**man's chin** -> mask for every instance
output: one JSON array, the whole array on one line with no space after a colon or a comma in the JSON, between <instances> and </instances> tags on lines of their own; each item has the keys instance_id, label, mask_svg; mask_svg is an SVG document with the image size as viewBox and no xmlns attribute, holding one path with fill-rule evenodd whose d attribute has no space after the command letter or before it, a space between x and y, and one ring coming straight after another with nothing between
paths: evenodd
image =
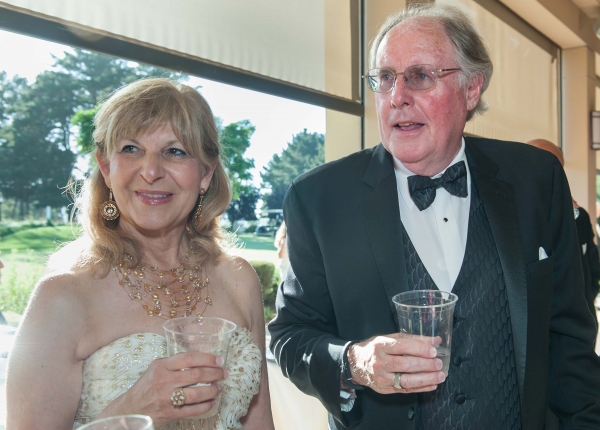
<instances>
[{"instance_id":1,"label":"man's chin","mask_svg":"<svg viewBox=\"0 0 600 430\"><path fill-rule=\"evenodd\" d=\"M425 146L424 144L413 140L407 140L397 141L398 140L387 143L389 144L384 143L384 147L397 159L402 162L405 166L421 162L427 159L427 154L422 150Z\"/></svg>"}]
</instances>

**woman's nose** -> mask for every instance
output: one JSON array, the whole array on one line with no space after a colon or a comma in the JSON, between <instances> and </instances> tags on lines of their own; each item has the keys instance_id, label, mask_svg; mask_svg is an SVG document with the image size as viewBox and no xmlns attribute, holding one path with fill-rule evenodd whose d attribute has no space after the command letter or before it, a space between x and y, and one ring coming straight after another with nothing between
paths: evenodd
<instances>
[{"instance_id":1,"label":"woman's nose","mask_svg":"<svg viewBox=\"0 0 600 430\"><path fill-rule=\"evenodd\" d=\"M144 158L142 162L141 170L141 174L147 182L152 183L158 179L164 176L164 169L162 157L160 155L152 154L147 154Z\"/></svg>"}]
</instances>

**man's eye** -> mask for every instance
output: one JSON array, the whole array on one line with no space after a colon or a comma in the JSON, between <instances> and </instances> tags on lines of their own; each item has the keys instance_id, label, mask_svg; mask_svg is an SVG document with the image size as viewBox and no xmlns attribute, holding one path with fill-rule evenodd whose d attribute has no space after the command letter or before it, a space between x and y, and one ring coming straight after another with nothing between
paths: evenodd
<instances>
[{"instance_id":1,"label":"man's eye","mask_svg":"<svg viewBox=\"0 0 600 430\"><path fill-rule=\"evenodd\" d=\"M389 81L394 79L394 78L393 74L389 73L384 73L380 75L380 80L383 81Z\"/></svg>"},{"instance_id":2,"label":"man's eye","mask_svg":"<svg viewBox=\"0 0 600 430\"><path fill-rule=\"evenodd\" d=\"M414 82L419 81L421 82L426 81L431 79L431 75L425 71L417 70L418 71L411 72L408 77L408 79Z\"/></svg>"}]
</instances>

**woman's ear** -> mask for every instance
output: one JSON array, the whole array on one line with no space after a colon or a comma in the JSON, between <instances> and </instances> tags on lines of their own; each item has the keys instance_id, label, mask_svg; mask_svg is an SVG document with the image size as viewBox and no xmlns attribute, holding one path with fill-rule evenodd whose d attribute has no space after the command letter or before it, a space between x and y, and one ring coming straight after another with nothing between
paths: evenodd
<instances>
[{"instance_id":1,"label":"woman's ear","mask_svg":"<svg viewBox=\"0 0 600 430\"><path fill-rule=\"evenodd\" d=\"M110 162L102 157L97 153L96 152L95 157L101 173L104 179L106 185L110 188Z\"/></svg>"},{"instance_id":2,"label":"woman's ear","mask_svg":"<svg viewBox=\"0 0 600 430\"><path fill-rule=\"evenodd\" d=\"M201 180L201 188L203 188L208 191L216 166L216 164L212 166L203 167L207 169L204 175Z\"/></svg>"}]
</instances>

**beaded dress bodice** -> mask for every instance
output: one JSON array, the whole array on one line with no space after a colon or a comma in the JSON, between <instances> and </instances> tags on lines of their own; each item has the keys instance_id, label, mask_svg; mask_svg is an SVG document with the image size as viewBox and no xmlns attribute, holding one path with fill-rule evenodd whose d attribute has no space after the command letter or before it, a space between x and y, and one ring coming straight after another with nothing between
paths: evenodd
<instances>
[{"instance_id":1,"label":"beaded dress bodice","mask_svg":"<svg viewBox=\"0 0 600 430\"><path fill-rule=\"evenodd\" d=\"M166 356L166 340L163 336L153 333L142 333L127 336L119 339L93 353L84 361L82 394L75 419L74 428L95 419L111 401L131 388L153 360ZM230 373L228 378L222 382L223 388L219 414L212 419L196 420L189 419L170 423L164 426L159 430L199 430L203 429L218 430L243 429L239 421L246 414L252 398L259 390L261 366L261 353L251 334L247 329L238 327L234 332L229 351L227 365Z\"/></svg>"}]
</instances>

